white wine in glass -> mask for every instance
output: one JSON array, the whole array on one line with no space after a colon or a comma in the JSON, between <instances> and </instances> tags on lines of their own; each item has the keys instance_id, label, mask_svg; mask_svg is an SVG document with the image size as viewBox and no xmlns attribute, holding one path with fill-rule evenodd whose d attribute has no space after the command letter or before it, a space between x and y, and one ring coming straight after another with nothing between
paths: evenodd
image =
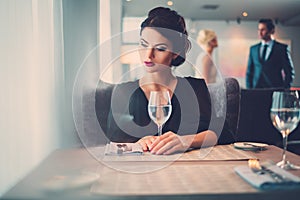
<instances>
[{"instance_id":1,"label":"white wine in glass","mask_svg":"<svg viewBox=\"0 0 300 200\"><path fill-rule=\"evenodd\" d=\"M282 135L283 139L283 156L282 160L276 164L283 169L300 169L300 166L297 166L287 161L286 156L287 144L288 136L297 126L299 122L300 118L300 100L298 91L292 90L287 91L277 91L273 92L272 98L271 115L271 119L274 126L279 130Z\"/></svg>"},{"instance_id":2,"label":"white wine in glass","mask_svg":"<svg viewBox=\"0 0 300 200\"><path fill-rule=\"evenodd\" d=\"M158 127L158 134L159 136L162 135L162 128L163 126L169 118L171 114L172 110L172 108L170 96L168 91L151 91L148 105L148 113L151 119L155 122Z\"/></svg>"}]
</instances>

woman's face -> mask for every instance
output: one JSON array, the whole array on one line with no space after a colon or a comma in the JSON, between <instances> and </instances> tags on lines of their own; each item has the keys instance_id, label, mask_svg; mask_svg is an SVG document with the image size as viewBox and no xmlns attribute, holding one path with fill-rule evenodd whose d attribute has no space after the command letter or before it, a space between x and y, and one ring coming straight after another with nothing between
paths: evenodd
<instances>
[{"instance_id":1,"label":"woman's face","mask_svg":"<svg viewBox=\"0 0 300 200\"><path fill-rule=\"evenodd\" d=\"M209 43L209 45L213 48L218 47L218 42L217 37L213 38Z\"/></svg>"},{"instance_id":2,"label":"woman's face","mask_svg":"<svg viewBox=\"0 0 300 200\"><path fill-rule=\"evenodd\" d=\"M150 72L154 72L162 70L168 68L170 68L172 60L176 58L177 56L178 55L172 52L173 46L171 42L157 31L151 28L147 27L145 28L144 28L141 34L140 43L140 47L139 52L141 61L144 65L147 71Z\"/></svg>"}]
</instances>

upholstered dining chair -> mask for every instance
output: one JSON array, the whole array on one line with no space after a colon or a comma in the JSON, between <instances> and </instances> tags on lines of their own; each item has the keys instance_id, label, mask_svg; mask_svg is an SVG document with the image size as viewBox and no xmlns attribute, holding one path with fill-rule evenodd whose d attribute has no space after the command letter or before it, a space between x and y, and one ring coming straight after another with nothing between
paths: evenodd
<instances>
[{"instance_id":1,"label":"upholstered dining chair","mask_svg":"<svg viewBox=\"0 0 300 200\"><path fill-rule=\"evenodd\" d=\"M238 81L234 78L226 78L223 83L219 84L209 84L208 87L212 100L219 98L218 94L221 86L225 89L225 93L226 98L225 103L226 103L225 110L226 114L225 117L225 121L229 130L234 139L236 136L237 124L238 124L240 105L239 107L240 99L240 87ZM100 80L98 86L94 92L95 98L95 110L97 118L99 124L96 126L93 122L93 124L86 123L85 126L90 127L86 129L92 134L95 135L97 130L103 133L97 133L102 139L96 139L102 143L106 143L108 139L104 136L107 129L107 122L110 106L112 91L115 85L101 81ZM223 137L225 142L221 143L228 143L234 141L227 141L225 134ZM90 119L90 117L85 117L86 120ZM92 130L94 125L96 130ZM101 129L98 128L100 124Z\"/></svg>"},{"instance_id":2,"label":"upholstered dining chair","mask_svg":"<svg viewBox=\"0 0 300 200\"><path fill-rule=\"evenodd\" d=\"M240 87L239 83L236 79L232 77L227 77L229 78L225 78L223 82L208 84L208 88L211 97L212 105L220 105L213 111L212 120L214 117L216 122L216 126L222 126L221 136L219 134L219 144L226 144L235 142L237 137L237 129L239 120L240 106ZM221 116L216 116L221 109L226 113L221 114ZM224 100L224 103L219 99ZM225 88L225 92L223 91Z\"/></svg>"}]
</instances>

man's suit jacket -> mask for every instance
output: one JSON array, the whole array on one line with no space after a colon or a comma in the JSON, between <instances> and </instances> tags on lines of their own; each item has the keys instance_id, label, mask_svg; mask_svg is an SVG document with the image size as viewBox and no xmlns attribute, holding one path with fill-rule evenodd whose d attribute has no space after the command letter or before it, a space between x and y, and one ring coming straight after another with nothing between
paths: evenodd
<instances>
[{"instance_id":1,"label":"man's suit jacket","mask_svg":"<svg viewBox=\"0 0 300 200\"><path fill-rule=\"evenodd\" d=\"M274 41L272 49L269 56L266 61L261 60L260 51L261 43L251 46L250 51L248 62L248 66L246 74L246 87L250 89L253 88L289 88L294 78L294 68L287 45ZM285 76L284 78L282 74L283 69Z\"/></svg>"}]
</instances>

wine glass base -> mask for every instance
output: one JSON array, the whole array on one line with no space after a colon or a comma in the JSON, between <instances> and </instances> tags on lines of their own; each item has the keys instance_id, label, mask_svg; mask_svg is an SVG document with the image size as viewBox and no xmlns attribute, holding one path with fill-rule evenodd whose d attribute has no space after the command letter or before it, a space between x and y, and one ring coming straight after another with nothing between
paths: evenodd
<instances>
[{"instance_id":1,"label":"wine glass base","mask_svg":"<svg viewBox=\"0 0 300 200\"><path fill-rule=\"evenodd\" d=\"M283 162L285 161L281 161L276 164L276 165L283 169L288 170L295 170L300 169L300 166L293 164L288 161Z\"/></svg>"}]
</instances>

